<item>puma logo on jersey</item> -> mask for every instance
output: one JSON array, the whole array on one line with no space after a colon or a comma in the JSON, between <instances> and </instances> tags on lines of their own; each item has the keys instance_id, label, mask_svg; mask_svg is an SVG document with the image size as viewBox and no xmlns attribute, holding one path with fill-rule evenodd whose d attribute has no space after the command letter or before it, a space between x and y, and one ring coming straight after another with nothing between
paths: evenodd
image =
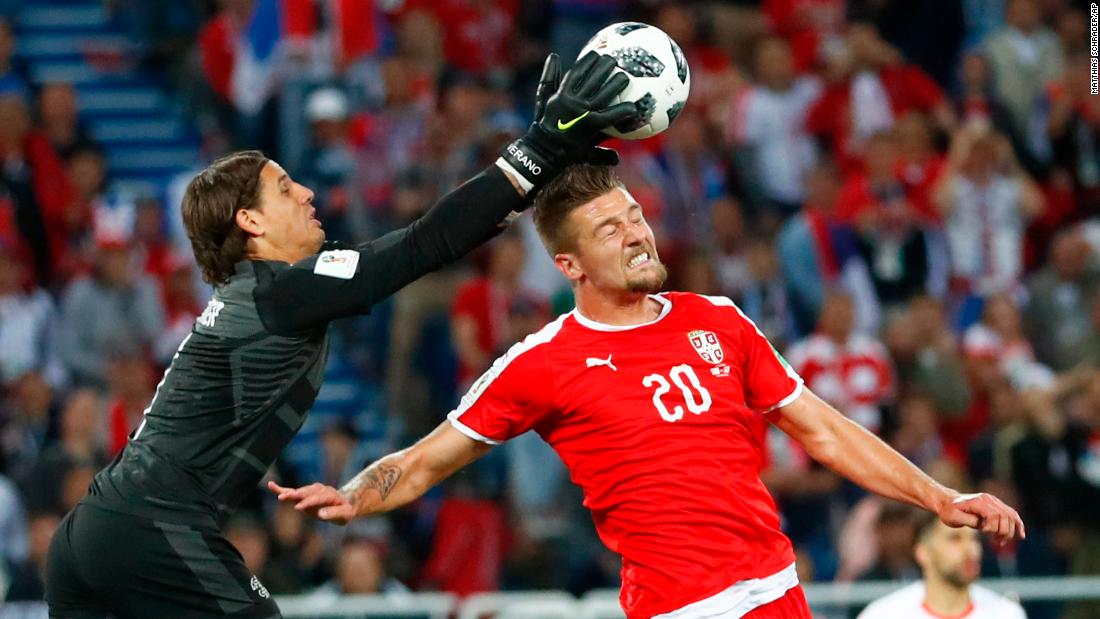
<instances>
[{"instance_id":1,"label":"puma logo on jersey","mask_svg":"<svg viewBox=\"0 0 1100 619\"><path fill-rule=\"evenodd\" d=\"M610 353L606 359L596 358L590 357L586 359L586 367L589 368L600 366L610 367L612 370L617 372L617 368L612 362L612 356Z\"/></svg>"}]
</instances>

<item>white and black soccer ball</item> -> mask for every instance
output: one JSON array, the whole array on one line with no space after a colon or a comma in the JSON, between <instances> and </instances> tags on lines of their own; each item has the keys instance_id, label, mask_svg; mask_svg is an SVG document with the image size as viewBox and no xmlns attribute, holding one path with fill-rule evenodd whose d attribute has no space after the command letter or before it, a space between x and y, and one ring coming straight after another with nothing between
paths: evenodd
<instances>
[{"instance_id":1,"label":"white and black soccer ball","mask_svg":"<svg viewBox=\"0 0 1100 619\"><path fill-rule=\"evenodd\" d=\"M639 22L622 22L605 27L589 40L578 57L593 51L615 58L620 70L628 74L630 83L614 102L637 101L643 115L633 122L605 131L611 136L628 139L641 139L653 136L667 129L686 104L690 87L690 73L686 59L678 45L661 29Z\"/></svg>"}]
</instances>

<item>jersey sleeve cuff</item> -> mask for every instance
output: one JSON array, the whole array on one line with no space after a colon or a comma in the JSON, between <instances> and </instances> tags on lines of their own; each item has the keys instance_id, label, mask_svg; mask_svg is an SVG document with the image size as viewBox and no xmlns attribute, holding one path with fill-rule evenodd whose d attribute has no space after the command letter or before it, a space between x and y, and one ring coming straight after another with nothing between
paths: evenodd
<instances>
[{"instance_id":1,"label":"jersey sleeve cuff","mask_svg":"<svg viewBox=\"0 0 1100 619\"><path fill-rule=\"evenodd\" d=\"M800 397L804 389L803 381L799 379L795 387L791 393L770 407L762 411L764 414L769 413L792 403Z\"/></svg>"},{"instance_id":2,"label":"jersey sleeve cuff","mask_svg":"<svg viewBox=\"0 0 1100 619\"><path fill-rule=\"evenodd\" d=\"M500 445L501 441L494 440L484 436L463 423L458 419L459 415L458 411L452 411L447 417L452 426L465 435L474 440L491 445Z\"/></svg>"}]
</instances>

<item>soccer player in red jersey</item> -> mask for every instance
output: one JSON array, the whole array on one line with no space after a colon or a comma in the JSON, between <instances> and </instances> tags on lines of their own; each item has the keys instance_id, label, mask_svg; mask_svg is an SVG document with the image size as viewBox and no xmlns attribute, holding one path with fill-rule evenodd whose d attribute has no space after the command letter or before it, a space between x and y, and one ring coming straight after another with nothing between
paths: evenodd
<instances>
[{"instance_id":1,"label":"soccer player in red jersey","mask_svg":"<svg viewBox=\"0 0 1100 619\"><path fill-rule=\"evenodd\" d=\"M676 292L658 293L667 275L642 209L608 167L574 166L540 191L535 202L535 221L546 246L574 290L576 308L514 346L477 380L445 422L415 445L374 462L340 490L319 483L295 489L268 484L278 497L323 520L342 522L402 506L503 441L533 429L556 450L582 491L602 541L622 558L621 604L628 618L807 618L811 616L795 574L793 546L782 532L775 504L759 477L761 446L752 421L761 414L804 446L812 457L871 491L933 511L946 525L979 528L1002 543L1024 535L1024 525L1014 510L988 494L962 495L934 481L880 440L813 395L746 316L729 299Z\"/></svg>"}]
</instances>

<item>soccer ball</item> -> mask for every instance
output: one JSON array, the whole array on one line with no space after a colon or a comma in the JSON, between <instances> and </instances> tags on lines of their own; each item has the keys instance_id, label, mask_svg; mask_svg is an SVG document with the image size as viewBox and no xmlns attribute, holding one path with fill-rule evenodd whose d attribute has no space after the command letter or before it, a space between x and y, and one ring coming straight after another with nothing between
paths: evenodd
<instances>
[{"instance_id":1,"label":"soccer ball","mask_svg":"<svg viewBox=\"0 0 1100 619\"><path fill-rule=\"evenodd\" d=\"M658 28L640 22L623 22L607 26L590 39L581 52L579 58L592 50L615 59L620 70L628 74L630 83L614 102L632 101L637 102L642 112L641 118L605 131L611 136L628 139L641 139L653 136L667 129L686 104L690 87L690 73L686 59L680 48L668 35Z\"/></svg>"}]
</instances>

